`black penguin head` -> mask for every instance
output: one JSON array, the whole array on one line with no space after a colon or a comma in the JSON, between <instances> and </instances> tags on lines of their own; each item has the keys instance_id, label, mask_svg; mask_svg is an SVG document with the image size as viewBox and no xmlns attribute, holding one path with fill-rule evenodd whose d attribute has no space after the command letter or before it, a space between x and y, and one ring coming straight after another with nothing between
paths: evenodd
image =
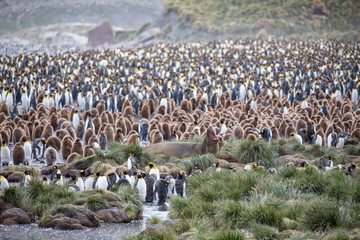
<instances>
[{"instance_id":1,"label":"black penguin head","mask_svg":"<svg viewBox=\"0 0 360 240\"><path fill-rule=\"evenodd\" d=\"M30 175L30 171L29 170L25 170L24 173L26 175Z\"/></svg>"},{"instance_id":2,"label":"black penguin head","mask_svg":"<svg viewBox=\"0 0 360 240\"><path fill-rule=\"evenodd\" d=\"M85 176L85 171L84 170L80 170L80 176L83 177Z\"/></svg>"},{"instance_id":3,"label":"black penguin head","mask_svg":"<svg viewBox=\"0 0 360 240\"><path fill-rule=\"evenodd\" d=\"M219 162L217 162L213 165L217 168L219 167Z\"/></svg>"},{"instance_id":4,"label":"black penguin head","mask_svg":"<svg viewBox=\"0 0 360 240\"><path fill-rule=\"evenodd\" d=\"M199 164L195 164L194 167L194 169L199 169Z\"/></svg>"},{"instance_id":5,"label":"black penguin head","mask_svg":"<svg viewBox=\"0 0 360 240\"><path fill-rule=\"evenodd\" d=\"M327 160L331 160L331 156L327 156L326 159Z\"/></svg>"},{"instance_id":6,"label":"black penguin head","mask_svg":"<svg viewBox=\"0 0 360 240\"><path fill-rule=\"evenodd\" d=\"M152 162L150 162L149 165L149 166L151 170L154 166Z\"/></svg>"},{"instance_id":7,"label":"black penguin head","mask_svg":"<svg viewBox=\"0 0 360 240\"><path fill-rule=\"evenodd\" d=\"M95 175L95 176L100 177L101 176L100 172L97 172Z\"/></svg>"},{"instance_id":8,"label":"black penguin head","mask_svg":"<svg viewBox=\"0 0 360 240\"><path fill-rule=\"evenodd\" d=\"M76 176L70 176L70 180L72 181L76 180Z\"/></svg>"},{"instance_id":9,"label":"black penguin head","mask_svg":"<svg viewBox=\"0 0 360 240\"><path fill-rule=\"evenodd\" d=\"M47 177L43 177L42 181L43 180L44 181L48 181L48 178Z\"/></svg>"}]
</instances>

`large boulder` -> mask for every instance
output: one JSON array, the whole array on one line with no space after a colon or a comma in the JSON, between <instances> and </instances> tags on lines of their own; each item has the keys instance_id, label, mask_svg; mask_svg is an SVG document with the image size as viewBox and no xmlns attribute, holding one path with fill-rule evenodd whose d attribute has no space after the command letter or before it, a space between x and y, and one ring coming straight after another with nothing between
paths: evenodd
<instances>
[{"instance_id":1,"label":"large boulder","mask_svg":"<svg viewBox=\"0 0 360 240\"><path fill-rule=\"evenodd\" d=\"M4 211L0 216L0 224L8 225L19 224L29 224L34 220L33 216L29 213L26 212L21 209L17 208L12 208Z\"/></svg>"},{"instance_id":2,"label":"large boulder","mask_svg":"<svg viewBox=\"0 0 360 240\"><path fill-rule=\"evenodd\" d=\"M47 224L48 225L42 227L47 227L62 230L83 230L87 228L82 225L81 225L80 221L77 220L72 218L66 217L58 217L60 218L55 218L50 220Z\"/></svg>"},{"instance_id":3,"label":"large boulder","mask_svg":"<svg viewBox=\"0 0 360 240\"><path fill-rule=\"evenodd\" d=\"M88 45L93 47L105 44L110 44L114 42L114 33L111 25L110 22L106 21L105 22L98 26L92 29L88 32Z\"/></svg>"},{"instance_id":4,"label":"large boulder","mask_svg":"<svg viewBox=\"0 0 360 240\"><path fill-rule=\"evenodd\" d=\"M112 207L114 208L107 209L103 209L96 212L96 217L101 221L109 223L128 223L132 221L132 217L124 210L122 210L116 207Z\"/></svg>"},{"instance_id":5,"label":"large boulder","mask_svg":"<svg viewBox=\"0 0 360 240\"><path fill-rule=\"evenodd\" d=\"M100 226L100 222L94 213L88 209L83 207L73 206L75 205L66 204L68 205L61 205L56 207L52 212L53 215L59 214L63 214L64 216L78 220L80 224L86 227L98 227Z\"/></svg>"},{"instance_id":6,"label":"large boulder","mask_svg":"<svg viewBox=\"0 0 360 240\"><path fill-rule=\"evenodd\" d=\"M164 225L158 224L153 224L149 226L144 230L140 233L140 235L144 235L148 234L152 232L159 232L166 231L166 227Z\"/></svg>"}]
</instances>

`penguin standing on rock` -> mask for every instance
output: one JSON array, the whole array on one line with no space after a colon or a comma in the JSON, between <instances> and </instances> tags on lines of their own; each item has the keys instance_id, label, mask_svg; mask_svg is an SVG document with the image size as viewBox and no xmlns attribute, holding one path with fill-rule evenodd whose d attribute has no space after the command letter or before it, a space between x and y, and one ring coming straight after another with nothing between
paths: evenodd
<instances>
[{"instance_id":1,"label":"penguin standing on rock","mask_svg":"<svg viewBox=\"0 0 360 240\"><path fill-rule=\"evenodd\" d=\"M156 204L160 206L164 204L165 204L167 198L168 192L169 181L167 181L163 179L160 179L155 182L154 196L155 194L155 201L158 203Z\"/></svg>"}]
</instances>

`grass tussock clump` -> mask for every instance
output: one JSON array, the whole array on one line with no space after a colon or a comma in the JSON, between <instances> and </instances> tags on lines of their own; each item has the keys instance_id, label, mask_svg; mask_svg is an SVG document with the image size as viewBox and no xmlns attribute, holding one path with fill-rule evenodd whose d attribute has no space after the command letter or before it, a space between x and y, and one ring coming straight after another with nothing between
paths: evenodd
<instances>
[{"instance_id":1,"label":"grass tussock clump","mask_svg":"<svg viewBox=\"0 0 360 240\"><path fill-rule=\"evenodd\" d=\"M302 223L306 229L310 229L312 231L326 231L335 227L339 226L340 222L340 216L339 207L333 203L328 200L324 199L322 200L318 200L311 204L308 209L305 210L303 220L302 218Z\"/></svg>"},{"instance_id":2,"label":"grass tussock clump","mask_svg":"<svg viewBox=\"0 0 360 240\"><path fill-rule=\"evenodd\" d=\"M237 162L245 164L249 163L256 162L260 165L267 167L274 167L276 164L275 158L279 155L271 148L271 144L265 141L261 140L250 141L246 140L245 141L241 141L237 148L235 152L234 158Z\"/></svg>"},{"instance_id":3,"label":"grass tussock clump","mask_svg":"<svg viewBox=\"0 0 360 240\"><path fill-rule=\"evenodd\" d=\"M88 197L86 201L86 206L89 210L94 211L95 211L108 208L108 204L106 200L105 199L100 197L95 196L93 197Z\"/></svg>"},{"instance_id":4,"label":"grass tussock clump","mask_svg":"<svg viewBox=\"0 0 360 240\"><path fill-rule=\"evenodd\" d=\"M204 170L207 168L212 166L215 162L215 156L212 154L207 154L205 155L196 155L191 157L188 161L184 161L183 164L185 166L187 173L190 173L196 164L198 164L200 169L203 170Z\"/></svg>"},{"instance_id":5,"label":"grass tussock clump","mask_svg":"<svg viewBox=\"0 0 360 240\"><path fill-rule=\"evenodd\" d=\"M4 194L3 199L5 203L8 203L12 205L12 207L21 208L23 209L25 206L25 195L24 191L20 188L16 186L12 186L4 190Z\"/></svg>"},{"instance_id":6,"label":"grass tussock clump","mask_svg":"<svg viewBox=\"0 0 360 240\"><path fill-rule=\"evenodd\" d=\"M227 230L222 230L215 232L212 239L217 240L230 240L228 239L235 240L244 240L245 238L244 234L237 230L225 229Z\"/></svg>"}]
</instances>

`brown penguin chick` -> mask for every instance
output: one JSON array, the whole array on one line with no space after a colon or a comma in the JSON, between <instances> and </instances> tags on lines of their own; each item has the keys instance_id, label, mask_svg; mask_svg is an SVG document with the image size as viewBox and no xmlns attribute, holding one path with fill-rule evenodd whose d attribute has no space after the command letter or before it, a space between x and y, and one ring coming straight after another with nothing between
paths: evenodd
<instances>
[{"instance_id":1,"label":"brown penguin chick","mask_svg":"<svg viewBox=\"0 0 360 240\"><path fill-rule=\"evenodd\" d=\"M6 116L5 113L1 112L0 115L0 124L6 120Z\"/></svg>"},{"instance_id":2,"label":"brown penguin chick","mask_svg":"<svg viewBox=\"0 0 360 240\"><path fill-rule=\"evenodd\" d=\"M99 144L102 150L105 150L107 145L107 143L108 141L104 132L101 132L99 135Z\"/></svg>"},{"instance_id":3,"label":"brown penguin chick","mask_svg":"<svg viewBox=\"0 0 360 240\"><path fill-rule=\"evenodd\" d=\"M45 96L44 95L41 91L40 94L39 92L36 100L37 103L42 103L43 100ZM36 105L38 106L41 104Z\"/></svg>"},{"instance_id":4,"label":"brown penguin chick","mask_svg":"<svg viewBox=\"0 0 360 240\"><path fill-rule=\"evenodd\" d=\"M139 132L139 125L141 124L137 123L133 123L131 129L137 132L138 134Z\"/></svg>"},{"instance_id":5,"label":"brown penguin chick","mask_svg":"<svg viewBox=\"0 0 360 240\"><path fill-rule=\"evenodd\" d=\"M16 165L24 164L25 158L25 152L24 148L21 143L16 143L13 149L13 164Z\"/></svg>"},{"instance_id":6,"label":"brown penguin chick","mask_svg":"<svg viewBox=\"0 0 360 240\"><path fill-rule=\"evenodd\" d=\"M128 132L131 131L132 127L131 129L132 123L128 118L126 118L124 119L126 124L126 128Z\"/></svg>"},{"instance_id":7,"label":"brown penguin chick","mask_svg":"<svg viewBox=\"0 0 360 240\"><path fill-rule=\"evenodd\" d=\"M299 119L296 123L296 129L297 131L295 132L300 132L298 131L302 128L307 128L307 124L305 120L301 119Z\"/></svg>"},{"instance_id":8,"label":"brown penguin chick","mask_svg":"<svg viewBox=\"0 0 360 240\"><path fill-rule=\"evenodd\" d=\"M257 135L253 133L249 133L246 137L247 140L252 141L254 141L259 138L258 137Z\"/></svg>"},{"instance_id":9,"label":"brown penguin chick","mask_svg":"<svg viewBox=\"0 0 360 240\"><path fill-rule=\"evenodd\" d=\"M92 136L91 136L87 144L91 146L93 143L96 143L100 145L100 142L98 137L94 135Z\"/></svg>"},{"instance_id":10,"label":"brown penguin chick","mask_svg":"<svg viewBox=\"0 0 360 240\"><path fill-rule=\"evenodd\" d=\"M49 121L53 129L57 129L59 125L58 122L58 117L57 113L54 113L50 115Z\"/></svg>"},{"instance_id":11,"label":"brown penguin chick","mask_svg":"<svg viewBox=\"0 0 360 240\"><path fill-rule=\"evenodd\" d=\"M87 145L86 147L85 145L84 152L84 157L87 157L95 155L95 153L93 149L92 150L91 146Z\"/></svg>"},{"instance_id":12,"label":"brown penguin chick","mask_svg":"<svg viewBox=\"0 0 360 240\"><path fill-rule=\"evenodd\" d=\"M71 154L70 154L67 159L66 162L66 164L70 164L71 163L79 157L81 156L76 152L75 152Z\"/></svg>"},{"instance_id":13,"label":"brown penguin chick","mask_svg":"<svg viewBox=\"0 0 360 240\"><path fill-rule=\"evenodd\" d=\"M95 134L98 134L99 132L99 130L101 125L100 118L98 117L93 118L93 122L92 120L95 129L93 130L95 130Z\"/></svg>"},{"instance_id":14,"label":"brown penguin chick","mask_svg":"<svg viewBox=\"0 0 360 240\"><path fill-rule=\"evenodd\" d=\"M56 136L52 136L47 139L46 148L51 147L58 151L59 150L61 149L61 142L60 138L59 138Z\"/></svg>"},{"instance_id":15,"label":"brown penguin chick","mask_svg":"<svg viewBox=\"0 0 360 240\"><path fill-rule=\"evenodd\" d=\"M116 128L118 128L122 129L122 133L126 135L127 133L127 128L125 120L123 117L119 117L121 118L117 120L116 123Z\"/></svg>"},{"instance_id":16,"label":"brown penguin chick","mask_svg":"<svg viewBox=\"0 0 360 240\"><path fill-rule=\"evenodd\" d=\"M359 142L360 140L360 129L358 128L354 129L351 133L350 136L354 137L358 139Z\"/></svg>"},{"instance_id":17,"label":"brown penguin chick","mask_svg":"<svg viewBox=\"0 0 360 240\"><path fill-rule=\"evenodd\" d=\"M55 134L58 138L62 141L64 137L69 135L68 131L64 129L59 129L61 130L57 130Z\"/></svg>"},{"instance_id":18,"label":"brown penguin chick","mask_svg":"<svg viewBox=\"0 0 360 240\"><path fill-rule=\"evenodd\" d=\"M13 144L15 144L19 142L22 136L25 136L26 134L24 130L20 128L16 128L13 130L12 139Z\"/></svg>"},{"instance_id":19,"label":"brown penguin chick","mask_svg":"<svg viewBox=\"0 0 360 240\"><path fill-rule=\"evenodd\" d=\"M31 138L34 129L35 127L33 123L31 122L27 122L27 124L26 124L29 130L29 135Z\"/></svg>"},{"instance_id":20,"label":"brown penguin chick","mask_svg":"<svg viewBox=\"0 0 360 240\"><path fill-rule=\"evenodd\" d=\"M140 111L140 115L143 119L144 118L148 119L150 116L151 115L149 106L149 102L147 101L142 107Z\"/></svg>"},{"instance_id":21,"label":"brown penguin chick","mask_svg":"<svg viewBox=\"0 0 360 240\"><path fill-rule=\"evenodd\" d=\"M67 126L65 130L66 130L73 139L75 139L75 132L72 126L70 125L68 126Z\"/></svg>"},{"instance_id":22,"label":"brown penguin chick","mask_svg":"<svg viewBox=\"0 0 360 240\"><path fill-rule=\"evenodd\" d=\"M27 141L31 141L31 140L27 135L26 137L25 135L21 137L19 141L22 145L23 144Z\"/></svg>"},{"instance_id":23,"label":"brown penguin chick","mask_svg":"<svg viewBox=\"0 0 360 240\"><path fill-rule=\"evenodd\" d=\"M285 136L286 138L290 137L290 133L295 132L296 132L296 130L294 126L293 127L292 123L289 123L288 127L286 129Z\"/></svg>"},{"instance_id":24,"label":"brown penguin chick","mask_svg":"<svg viewBox=\"0 0 360 240\"><path fill-rule=\"evenodd\" d=\"M140 144L140 140L139 135L135 134L131 134L133 135L129 135L126 141L126 145L134 145L139 146Z\"/></svg>"},{"instance_id":25,"label":"brown penguin chick","mask_svg":"<svg viewBox=\"0 0 360 240\"><path fill-rule=\"evenodd\" d=\"M235 127L233 133L234 131L234 137L238 139L243 139L243 130L241 126L237 126Z\"/></svg>"},{"instance_id":26,"label":"brown penguin chick","mask_svg":"<svg viewBox=\"0 0 360 240\"><path fill-rule=\"evenodd\" d=\"M353 120L354 118L354 116L352 112L348 112L343 115L343 119L341 119L345 122L349 120Z\"/></svg>"},{"instance_id":27,"label":"brown penguin chick","mask_svg":"<svg viewBox=\"0 0 360 240\"><path fill-rule=\"evenodd\" d=\"M62 139L61 147L61 151L63 160L67 161L66 160L71 153L72 148L73 146L73 142L71 138L71 136L65 136L63 140Z\"/></svg>"},{"instance_id":28,"label":"brown penguin chick","mask_svg":"<svg viewBox=\"0 0 360 240\"><path fill-rule=\"evenodd\" d=\"M185 141L189 140L191 133L189 132L185 132L180 136L179 140L180 138L180 141L185 140L187 140Z\"/></svg>"},{"instance_id":29,"label":"brown penguin chick","mask_svg":"<svg viewBox=\"0 0 360 240\"><path fill-rule=\"evenodd\" d=\"M190 104L188 100L184 99L186 100L182 100L180 105L180 109L186 112L186 113L190 113L191 111L191 107L189 107L189 103Z\"/></svg>"},{"instance_id":30,"label":"brown penguin chick","mask_svg":"<svg viewBox=\"0 0 360 240\"><path fill-rule=\"evenodd\" d=\"M162 106L159 106L157 114L164 115L165 113L165 106L161 105Z\"/></svg>"},{"instance_id":31,"label":"brown penguin chick","mask_svg":"<svg viewBox=\"0 0 360 240\"><path fill-rule=\"evenodd\" d=\"M122 131L119 127L116 131L116 133L114 137L114 140L117 142L124 142L124 137L122 133Z\"/></svg>"},{"instance_id":32,"label":"brown penguin chick","mask_svg":"<svg viewBox=\"0 0 360 240\"><path fill-rule=\"evenodd\" d=\"M122 112L124 112L125 108L130 107L131 107L131 102L129 100L125 100L124 102L123 100Z\"/></svg>"},{"instance_id":33,"label":"brown penguin chick","mask_svg":"<svg viewBox=\"0 0 360 240\"><path fill-rule=\"evenodd\" d=\"M10 138L9 133L5 130L1 130L0 133L2 141L6 143L7 144L9 144L10 140Z\"/></svg>"},{"instance_id":34,"label":"brown penguin chick","mask_svg":"<svg viewBox=\"0 0 360 240\"><path fill-rule=\"evenodd\" d=\"M117 119L115 118L114 118L112 114L108 111L106 111L106 113L108 116L109 124L113 124L112 125L114 124L114 119Z\"/></svg>"},{"instance_id":35,"label":"brown penguin chick","mask_svg":"<svg viewBox=\"0 0 360 240\"><path fill-rule=\"evenodd\" d=\"M321 118L320 123L319 121L319 126L324 132L325 133L328 127L328 120L324 118Z\"/></svg>"},{"instance_id":36,"label":"brown penguin chick","mask_svg":"<svg viewBox=\"0 0 360 240\"><path fill-rule=\"evenodd\" d=\"M157 132L156 130L152 136L152 140L151 138L152 142L150 143L154 144L159 143L163 141L163 136L160 131L157 130Z\"/></svg>"},{"instance_id":37,"label":"brown penguin chick","mask_svg":"<svg viewBox=\"0 0 360 240\"><path fill-rule=\"evenodd\" d=\"M101 115L105 110L106 109L105 102L106 101L102 100L96 105L96 109L98 110L99 115Z\"/></svg>"},{"instance_id":38,"label":"brown penguin chick","mask_svg":"<svg viewBox=\"0 0 360 240\"><path fill-rule=\"evenodd\" d=\"M78 138L82 139L84 135L84 121L80 120L80 121L75 131L75 136Z\"/></svg>"},{"instance_id":39,"label":"brown penguin chick","mask_svg":"<svg viewBox=\"0 0 360 240\"><path fill-rule=\"evenodd\" d=\"M51 106L53 107L50 107L48 112L48 116L50 116L55 113L57 116L57 110L55 106Z\"/></svg>"},{"instance_id":40,"label":"brown penguin chick","mask_svg":"<svg viewBox=\"0 0 360 240\"><path fill-rule=\"evenodd\" d=\"M47 165L47 166L51 166L56 162L57 158L57 152L54 148L50 147L48 147L45 152L45 157Z\"/></svg>"},{"instance_id":41,"label":"brown penguin chick","mask_svg":"<svg viewBox=\"0 0 360 240\"><path fill-rule=\"evenodd\" d=\"M47 139L53 135L53 126L52 128L51 124L47 124L44 129L42 133L41 137Z\"/></svg>"},{"instance_id":42,"label":"brown penguin chick","mask_svg":"<svg viewBox=\"0 0 360 240\"><path fill-rule=\"evenodd\" d=\"M97 109L95 108L91 108L90 111L91 116L94 118L100 115Z\"/></svg>"},{"instance_id":43,"label":"brown penguin chick","mask_svg":"<svg viewBox=\"0 0 360 240\"><path fill-rule=\"evenodd\" d=\"M109 123L109 119L107 113L103 111L100 116L101 125L108 124Z\"/></svg>"},{"instance_id":44,"label":"brown penguin chick","mask_svg":"<svg viewBox=\"0 0 360 240\"><path fill-rule=\"evenodd\" d=\"M277 138L278 140L279 136L278 129L274 126L273 125L270 129L272 133L272 139L276 140Z\"/></svg>"},{"instance_id":45,"label":"brown penguin chick","mask_svg":"<svg viewBox=\"0 0 360 240\"><path fill-rule=\"evenodd\" d=\"M165 122L162 125L163 136L164 140L169 141L171 137L171 133L169 123Z\"/></svg>"},{"instance_id":46,"label":"brown penguin chick","mask_svg":"<svg viewBox=\"0 0 360 240\"><path fill-rule=\"evenodd\" d=\"M44 130L45 126L43 125L40 125L36 126L33 132L32 136L32 140L37 138L41 138L42 134L42 133Z\"/></svg>"},{"instance_id":47,"label":"brown penguin chick","mask_svg":"<svg viewBox=\"0 0 360 240\"><path fill-rule=\"evenodd\" d=\"M80 155L84 154L83 153L83 147L81 142L79 138L77 138L74 143L71 150L71 153L78 153Z\"/></svg>"},{"instance_id":48,"label":"brown penguin chick","mask_svg":"<svg viewBox=\"0 0 360 240\"><path fill-rule=\"evenodd\" d=\"M129 106L125 108L123 112L124 119L125 118L131 117L131 119L134 115L134 110L132 106Z\"/></svg>"},{"instance_id":49,"label":"brown penguin chick","mask_svg":"<svg viewBox=\"0 0 360 240\"><path fill-rule=\"evenodd\" d=\"M89 139L93 136L95 135L94 130L90 128L88 128L85 133L84 136L84 143L87 144L88 144Z\"/></svg>"},{"instance_id":50,"label":"brown penguin chick","mask_svg":"<svg viewBox=\"0 0 360 240\"><path fill-rule=\"evenodd\" d=\"M148 102L149 109L150 111L150 115L154 113L156 109L156 103L153 99L149 99Z\"/></svg>"},{"instance_id":51,"label":"brown penguin chick","mask_svg":"<svg viewBox=\"0 0 360 240\"><path fill-rule=\"evenodd\" d=\"M10 113L9 108L5 101L3 101L0 105L0 112L5 114L5 116L10 116Z\"/></svg>"},{"instance_id":52,"label":"brown penguin chick","mask_svg":"<svg viewBox=\"0 0 360 240\"><path fill-rule=\"evenodd\" d=\"M68 109L69 108L63 108L60 112L60 118L63 118L67 120L68 121L70 121L70 113Z\"/></svg>"},{"instance_id":53,"label":"brown penguin chick","mask_svg":"<svg viewBox=\"0 0 360 240\"><path fill-rule=\"evenodd\" d=\"M112 126L111 125L107 125L104 130L105 135L108 142L114 141L114 130Z\"/></svg>"}]
</instances>

